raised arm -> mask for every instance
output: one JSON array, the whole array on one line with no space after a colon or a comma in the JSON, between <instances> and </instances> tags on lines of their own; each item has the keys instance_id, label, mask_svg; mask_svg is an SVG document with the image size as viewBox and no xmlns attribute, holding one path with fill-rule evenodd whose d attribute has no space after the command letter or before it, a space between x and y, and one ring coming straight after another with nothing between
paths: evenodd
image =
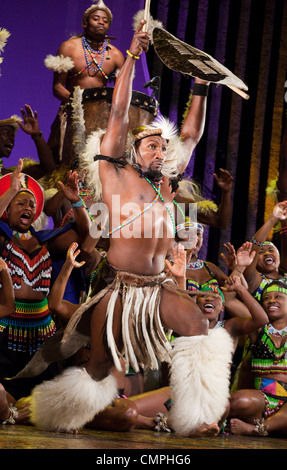
<instances>
[{"instance_id":1,"label":"raised arm","mask_svg":"<svg viewBox=\"0 0 287 470\"><path fill-rule=\"evenodd\" d=\"M285 201L275 205L272 213L265 223L260 228L255 234L252 238L253 248L256 253L253 262L245 268L244 275L249 287L250 293L260 284L261 280L260 274L257 270L258 255L261 246L268 238L270 231L279 220L286 220L287 212L287 201Z\"/></svg>"},{"instance_id":2,"label":"raised arm","mask_svg":"<svg viewBox=\"0 0 287 470\"><path fill-rule=\"evenodd\" d=\"M183 165L183 167L179 169L180 174L184 171L188 164L194 150L196 146L200 140L204 131L206 115L207 98L208 94L209 87L209 83L202 80L198 78L195 78L195 82L193 87L192 102L186 117L182 126L180 135L186 146L188 153L187 161Z\"/></svg>"},{"instance_id":3,"label":"raised arm","mask_svg":"<svg viewBox=\"0 0 287 470\"><path fill-rule=\"evenodd\" d=\"M268 322L268 317L266 313L260 304L249 292L242 284L239 277L235 276L231 276L226 280L227 291L233 291L237 294L248 309L250 313L250 318L237 318L235 317L226 321L225 323L225 327L233 337L238 337L243 335L247 335L255 331L264 325Z\"/></svg>"},{"instance_id":4,"label":"raised arm","mask_svg":"<svg viewBox=\"0 0 287 470\"><path fill-rule=\"evenodd\" d=\"M49 250L54 253L66 252L71 243L74 242L81 244L87 235L91 224L90 218L82 200L79 194L79 184L78 173L70 171L68 172L66 184L58 182L59 186L64 193L65 197L70 201L73 207L73 212L76 228L72 228L50 240L48 244Z\"/></svg>"},{"instance_id":5,"label":"raised arm","mask_svg":"<svg viewBox=\"0 0 287 470\"><path fill-rule=\"evenodd\" d=\"M205 213L198 213L198 219L200 222L216 228L224 229L228 227L232 211L232 204L231 193L232 189L233 179L232 175L226 170L220 168L220 176L214 174L214 178L217 185L221 191L221 198L220 203L216 212L211 210Z\"/></svg>"},{"instance_id":6,"label":"raised arm","mask_svg":"<svg viewBox=\"0 0 287 470\"><path fill-rule=\"evenodd\" d=\"M78 248L78 244L74 242L70 246L68 250L66 260L62 268L53 285L48 299L49 309L62 323L66 324L77 309L78 305L72 303L67 301L63 300L67 283L72 272L74 268L79 268L83 266L85 262L83 261L77 263L76 259L80 252L77 248Z\"/></svg>"},{"instance_id":7,"label":"raised arm","mask_svg":"<svg viewBox=\"0 0 287 470\"><path fill-rule=\"evenodd\" d=\"M40 165L33 165L29 168L25 169L25 173L28 174L36 179L38 179L53 171L56 167L56 165L52 153L39 128L38 115L37 111L33 111L31 107L27 103L21 111L23 118L23 122L20 120L16 120L19 126L26 134L30 135L34 142L36 147Z\"/></svg>"},{"instance_id":8,"label":"raised arm","mask_svg":"<svg viewBox=\"0 0 287 470\"><path fill-rule=\"evenodd\" d=\"M137 60L139 60L141 52L148 50L149 40L148 33L141 31L146 21L142 20L138 28L134 34L129 50L129 52L124 64L117 78L113 93L111 109L106 132L101 145L101 153L104 155L115 158L123 156L125 148L128 131L129 118L128 115L132 94L132 87L135 70L135 64ZM101 164L106 162L100 162Z\"/></svg>"},{"instance_id":9,"label":"raised arm","mask_svg":"<svg viewBox=\"0 0 287 470\"><path fill-rule=\"evenodd\" d=\"M11 175L10 186L10 187L0 198L0 219L9 205L12 200L17 194L20 189L21 185L20 182L23 163L22 159L20 159L17 166Z\"/></svg>"}]
</instances>

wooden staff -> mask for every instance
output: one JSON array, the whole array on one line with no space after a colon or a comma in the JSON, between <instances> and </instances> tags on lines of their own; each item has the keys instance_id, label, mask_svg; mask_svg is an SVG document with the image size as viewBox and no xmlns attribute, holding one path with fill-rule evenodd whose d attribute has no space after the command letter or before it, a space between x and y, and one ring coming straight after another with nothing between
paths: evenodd
<instances>
[{"instance_id":1,"label":"wooden staff","mask_svg":"<svg viewBox=\"0 0 287 470\"><path fill-rule=\"evenodd\" d=\"M227 85L227 86L242 97L247 100L251 97L250 96L242 90L235 86L231 85Z\"/></svg>"},{"instance_id":2,"label":"wooden staff","mask_svg":"<svg viewBox=\"0 0 287 470\"><path fill-rule=\"evenodd\" d=\"M150 1L152 0L146 0L145 5L144 18L146 22L144 26L143 27L143 31L146 32L148 28L148 23L150 15Z\"/></svg>"}]
</instances>

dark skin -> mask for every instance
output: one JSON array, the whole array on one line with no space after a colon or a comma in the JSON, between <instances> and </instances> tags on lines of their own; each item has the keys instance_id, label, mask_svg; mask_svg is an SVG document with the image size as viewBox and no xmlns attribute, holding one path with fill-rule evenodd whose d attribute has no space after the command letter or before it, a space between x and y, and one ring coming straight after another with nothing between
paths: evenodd
<instances>
[{"instance_id":1,"label":"dark skin","mask_svg":"<svg viewBox=\"0 0 287 470\"><path fill-rule=\"evenodd\" d=\"M100 71L92 72L87 69L83 72L75 77L72 76L87 66L85 58L84 51L82 45L81 37L72 38L62 43L58 50L57 54L66 57L70 57L74 63L74 68L68 72L54 73L53 88L53 95L64 103L68 101L70 96L76 86L85 89L97 87L103 87L107 85L107 80ZM84 36L92 41L92 49L99 50L104 39L108 32L110 26L107 14L101 10L96 10L90 14L84 26ZM110 45L109 53L106 52L102 67L107 77L117 69L121 68L124 62L124 56L116 47ZM96 58L99 65L101 63L102 55ZM91 64L92 68L97 69L96 64ZM89 61L92 59L89 56Z\"/></svg>"},{"instance_id":2,"label":"dark skin","mask_svg":"<svg viewBox=\"0 0 287 470\"><path fill-rule=\"evenodd\" d=\"M33 112L31 107L26 104L21 110L23 121L18 120L19 127L28 135L35 139L34 140L40 164L35 163L26 168L24 172L36 179L39 179L53 171L56 166L50 149L43 136L39 136L40 132L37 110ZM9 158L15 144L15 131L13 127L5 125L6 126L0 126L0 158ZM2 174L12 173L10 169L2 168Z\"/></svg>"},{"instance_id":3,"label":"dark skin","mask_svg":"<svg viewBox=\"0 0 287 470\"><path fill-rule=\"evenodd\" d=\"M8 225L14 230L23 233L27 232L30 228L34 220L36 211L36 202L34 196L30 192L24 191L20 191L20 180L22 168L22 160L20 160L18 166L12 174L10 187L7 192L2 195L0 199L0 211L1 215L5 211L8 221ZM84 236L89 226L88 216L84 208L80 207L74 211L78 222L76 225L80 227L79 232L73 229L71 229L49 241L46 244L48 250L55 253L66 252L70 244L74 241L81 243L81 232ZM73 203L79 201L79 194L77 174L69 172L66 185L60 182L59 183L67 198ZM31 253L41 246L37 238L33 236L29 239L21 240L13 236L13 242L21 248ZM17 295L27 299L42 299L45 294L33 291L32 287L22 283L21 289L17 291ZM5 237L1 234L0 239L1 246L5 243Z\"/></svg>"},{"instance_id":4,"label":"dark skin","mask_svg":"<svg viewBox=\"0 0 287 470\"><path fill-rule=\"evenodd\" d=\"M252 293L258 288L262 280L261 273L271 279L277 279L283 277L281 273L286 271L287 266L286 263L285 252L279 253L278 249L272 244L265 244L261 246L252 243L252 249L255 255L252 263L247 265L246 264L246 259L243 255L237 261L237 269L244 271L244 275L250 291ZM266 241L270 232L277 222L285 223L287 216L287 201L283 201L276 204L272 213L260 229L256 233L254 237L260 244ZM228 256L232 259L233 248L231 244L225 248L227 248ZM284 240L282 240L282 247L284 244Z\"/></svg>"},{"instance_id":5,"label":"dark skin","mask_svg":"<svg viewBox=\"0 0 287 470\"><path fill-rule=\"evenodd\" d=\"M110 244L107 256L108 260L113 266L134 273L148 275L155 275L164 270L166 254L173 242L173 224L170 216L161 203L137 219L131 226L126 227L110 237ZM117 171L114 166L104 161L100 161L100 175L103 187L103 200L112 215L110 230L116 227L119 221L113 221L113 216L117 215L116 210L120 211L120 223L127 218L127 213L123 213L123 207L132 201L142 208L153 200L156 192L144 178L139 178L139 174L132 166L128 165L123 169ZM132 82L134 71L134 59L128 56L117 79L113 95L113 100L107 130L101 145L101 153L118 159L123 154L128 130L128 111L132 90ZM160 307L160 315L163 326L172 329L182 335L207 334L207 323L199 309L187 294L180 297L170 292L163 291ZM107 293L97 305L92 313L91 324L91 345L90 358L86 366L88 372L95 380L102 380L113 368L113 364L102 346L102 334L105 322L106 309L111 293ZM153 136L142 139L137 149L137 162L145 172L150 169L160 171L166 157L166 141L159 136ZM204 113L206 97L195 97L190 113L185 122L183 136L189 149L193 149L202 130L202 117ZM129 50L132 54L137 56L148 49L149 38L147 33L142 32L143 22L135 33ZM115 305L113 331L119 351L122 347L121 329L122 325L122 308L121 301L118 297ZM161 193L165 201L172 207L172 196L167 178L161 186ZM144 226L151 230L152 238L144 239ZM113 204L112 194L119 196L120 206ZM163 236L159 239L155 234L158 228L162 229ZM155 217L156 227L153 223L151 215ZM130 256L136 252L138 256Z\"/></svg>"},{"instance_id":6,"label":"dark skin","mask_svg":"<svg viewBox=\"0 0 287 470\"><path fill-rule=\"evenodd\" d=\"M153 430L155 426L154 416L160 412L169 415L164 404L172 395L172 389L169 387L162 387L162 388L128 397L128 399L118 399L95 418L88 426L98 429L107 429L113 431L123 431L136 428ZM236 292L247 305L250 313L249 318L243 319L235 317L226 321L224 327L233 339L235 351L240 336L254 332L259 327L265 324L268 318L262 307L251 295L248 291L241 283L239 277L235 276L230 276L226 282L225 292ZM200 309L208 320L209 325L209 329L213 329L217 323L221 312L223 308L223 302L221 297L218 293L211 291L200 292L196 297L196 302ZM214 423L208 426L203 425L190 437L211 436L218 434L223 422L225 415L220 423ZM180 264L177 270L181 270Z\"/></svg>"},{"instance_id":7,"label":"dark skin","mask_svg":"<svg viewBox=\"0 0 287 470\"><path fill-rule=\"evenodd\" d=\"M11 178L10 188L0 197L0 214L6 213L8 221L7 222L11 229L25 234L30 228L36 213L36 201L34 195L27 191L20 191L20 181L22 166L22 161L20 160L18 165L12 175ZM48 250L52 253L66 252L68 246L74 241L81 242L81 235L75 230L71 229L50 241L45 244ZM60 183L61 188L65 193L67 198L73 203L79 201L78 179L75 173L69 172L67 179L67 184ZM22 281L21 288L17 290L17 298L29 300L40 300L44 299L45 293L34 291L32 287ZM13 235L12 240L16 245L27 252L31 253L42 245L34 235L28 239L22 240L17 238ZM6 419L9 415L8 403L15 403L15 399L6 393L3 387L0 387L0 419ZM82 231L84 231L86 226L87 216L85 209L82 207L75 210L75 216ZM7 284L1 291L0 302L3 297L5 291L7 297ZM0 237L0 246L7 242L3 234ZM26 412L19 414L19 420L26 416ZM10 297L14 302L14 291L12 290ZM5 276L5 272L1 273L1 277ZM5 316L9 314L5 308ZM11 306L8 311L11 313Z\"/></svg>"},{"instance_id":8,"label":"dark skin","mask_svg":"<svg viewBox=\"0 0 287 470\"><path fill-rule=\"evenodd\" d=\"M265 402L263 394L259 390L251 389L244 389L234 392L231 396L231 404L230 415L231 433L238 435L245 435L258 436L255 430L254 420L262 418L265 407ZM263 299L263 307L268 316L268 320L276 329L280 330L287 326L287 295L282 292L266 292ZM285 402L276 413L271 416L266 418L264 423L268 428L268 433L272 436L280 435L286 437L287 433L287 405ZM273 372L264 376L267 378L286 383L286 374L278 372ZM286 341L286 336L280 337L271 335L272 340L277 348L283 346ZM251 344L255 343L258 335L260 331L255 331L250 337Z\"/></svg>"},{"instance_id":9,"label":"dark skin","mask_svg":"<svg viewBox=\"0 0 287 470\"><path fill-rule=\"evenodd\" d=\"M249 315L248 309L236 298L236 292L227 292L226 297L225 308L229 315L243 318L247 318ZM186 242L186 259L187 265L191 262L196 262L199 258L199 253L202 246L204 233L199 229L197 229L196 238L190 240L190 243ZM196 282L201 285L209 281L211 277L205 266L198 269L192 269L187 266L186 273L186 278ZM218 281L219 286L224 287L227 277L225 273L216 265L210 262L206 262L212 274L212 277ZM246 257L246 262L251 262L250 253Z\"/></svg>"},{"instance_id":10,"label":"dark skin","mask_svg":"<svg viewBox=\"0 0 287 470\"><path fill-rule=\"evenodd\" d=\"M214 174L214 178L216 183L218 187L221 191L221 198L219 206L217 211L211 210L204 212L198 211L197 216L198 222L214 227L221 229L227 228L229 223L232 210L231 189L232 191L233 178L231 174L226 170L220 169L219 177L217 174ZM176 201L182 205L185 204L185 212L188 217L189 213L189 204L195 201L178 194L176 197Z\"/></svg>"}]
</instances>

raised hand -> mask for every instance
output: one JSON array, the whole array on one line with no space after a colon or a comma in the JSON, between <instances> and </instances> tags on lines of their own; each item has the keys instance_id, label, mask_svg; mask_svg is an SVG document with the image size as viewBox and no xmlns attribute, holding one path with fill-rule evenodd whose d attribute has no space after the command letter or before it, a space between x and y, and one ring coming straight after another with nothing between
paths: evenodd
<instances>
[{"instance_id":1,"label":"raised hand","mask_svg":"<svg viewBox=\"0 0 287 470\"><path fill-rule=\"evenodd\" d=\"M237 263L238 265L246 267L250 265L253 261L256 253L253 249L253 244L250 242L245 242L237 251L236 255L237 257Z\"/></svg>"},{"instance_id":2,"label":"raised hand","mask_svg":"<svg viewBox=\"0 0 287 470\"><path fill-rule=\"evenodd\" d=\"M67 180L65 185L60 181L59 180L58 184L60 188L63 192L65 196L71 203L75 203L79 201L80 197L79 183L79 179L78 174L74 171L70 170L67 176Z\"/></svg>"},{"instance_id":3,"label":"raised hand","mask_svg":"<svg viewBox=\"0 0 287 470\"><path fill-rule=\"evenodd\" d=\"M176 249L173 246L172 250L174 263L173 264L168 260L166 260L167 269L167 273L179 278L183 278L185 276L186 270L186 252L183 246L179 242Z\"/></svg>"},{"instance_id":4,"label":"raised hand","mask_svg":"<svg viewBox=\"0 0 287 470\"><path fill-rule=\"evenodd\" d=\"M287 201L282 201L284 202L278 202L280 203L276 204L273 210L273 215L280 220L285 220L287 217Z\"/></svg>"},{"instance_id":5,"label":"raised hand","mask_svg":"<svg viewBox=\"0 0 287 470\"><path fill-rule=\"evenodd\" d=\"M81 261L81 262L76 261L76 257L79 255L80 251L81 250L76 248L78 248L78 243L74 242L70 245L70 246L67 252L66 261L67 263L73 267L79 268L83 266L85 263L85 261Z\"/></svg>"},{"instance_id":6,"label":"raised hand","mask_svg":"<svg viewBox=\"0 0 287 470\"><path fill-rule=\"evenodd\" d=\"M23 105L25 109L21 108L21 113L23 118L23 122L19 120L17 120L17 122L23 131L27 134L31 135L32 137L34 136L38 136L40 132L38 120L38 115L37 110L33 112L32 108L28 105Z\"/></svg>"},{"instance_id":7,"label":"raised hand","mask_svg":"<svg viewBox=\"0 0 287 470\"><path fill-rule=\"evenodd\" d=\"M21 173L23 165L23 161L24 160L20 159L17 166L11 175L10 180L10 188L14 191L18 192L21 188L21 179L22 175Z\"/></svg>"},{"instance_id":8,"label":"raised hand","mask_svg":"<svg viewBox=\"0 0 287 470\"><path fill-rule=\"evenodd\" d=\"M149 47L149 35L148 33L143 31L143 27L146 22L145 20L141 20L141 21L138 27L135 32L130 46L129 51L133 56L137 57L143 52L141 51L147 52Z\"/></svg>"},{"instance_id":9,"label":"raised hand","mask_svg":"<svg viewBox=\"0 0 287 470\"><path fill-rule=\"evenodd\" d=\"M220 174L218 177L214 172L214 175L213 175L217 185L222 191L227 192L231 190L232 189L233 179L232 175L226 170L220 168Z\"/></svg>"},{"instance_id":10,"label":"raised hand","mask_svg":"<svg viewBox=\"0 0 287 470\"><path fill-rule=\"evenodd\" d=\"M224 246L226 250L226 255L223 253L220 254L221 257L225 263L228 269L232 271L235 267L237 263L236 252L233 245L229 242L226 244L224 244Z\"/></svg>"}]
</instances>

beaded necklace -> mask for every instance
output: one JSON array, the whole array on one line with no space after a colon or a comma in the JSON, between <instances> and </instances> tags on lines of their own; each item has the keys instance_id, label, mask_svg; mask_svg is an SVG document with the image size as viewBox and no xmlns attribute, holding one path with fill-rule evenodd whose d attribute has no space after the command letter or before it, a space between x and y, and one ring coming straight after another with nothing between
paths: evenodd
<instances>
[{"instance_id":1,"label":"beaded necklace","mask_svg":"<svg viewBox=\"0 0 287 470\"><path fill-rule=\"evenodd\" d=\"M187 264L186 268L189 269L194 270L201 269L204 265L204 261L202 260L196 260L195 262L191 262Z\"/></svg>"},{"instance_id":2,"label":"beaded necklace","mask_svg":"<svg viewBox=\"0 0 287 470\"><path fill-rule=\"evenodd\" d=\"M268 324L266 327L269 334L271 334L275 336L282 337L286 335L287 335L287 326L280 330L276 329L272 324Z\"/></svg>"},{"instance_id":3,"label":"beaded necklace","mask_svg":"<svg viewBox=\"0 0 287 470\"><path fill-rule=\"evenodd\" d=\"M152 186L159 196L162 202L165 203L165 201L162 195L161 194L159 189L155 187L155 185L145 176L146 181ZM176 226L174 217L172 211L166 205L166 209L170 216L173 224L174 230L174 237L176 233Z\"/></svg>"},{"instance_id":4,"label":"beaded necklace","mask_svg":"<svg viewBox=\"0 0 287 470\"><path fill-rule=\"evenodd\" d=\"M23 240L27 240L31 239L33 235L31 235L33 234L29 231L22 233L17 231L13 231L13 236L18 239Z\"/></svg>"},{"instance_id":5,"label":"beaded necklace","mask_svg":"<svg viewBox=\"0 0 287 470\"><path fill-rule=\"evenodd\" d=\"M81 70L72 76L75 77L81 74L87 69L88 69L92 72L93 72L97 73L99 70L108 81L109 78L105 73L102 67L108 43L106 39L102 44L102 48L98 50L94 50L88 43L87 39L83 36L82 39L82 45L84 50L85 58L87 65ZM102 59L100 65L98 63L95 56L102 54L103 54ZM96 64L96 68L92 68L92 64ZM89 53L90 55L92 60L89 60L88 55Z\"/></svg>"},{"instance_id":6,"label":"beaded necklace","mask_svg":"<svg viewBox=\"0 0 287 470\"><path fill-rule=\"evenodd\" d=\"M156 196L152 202L146 207L137 214L130 219L128 219L125 221L119 226L114 229L108 233L108 236L112 235L112 234L131 223L136 219L149 210L155 203L159 198L160 197L163 202L165 202L164 201L160 192L160 187L164 180L161 180L160 182L154 184L147 178L145 178L153 187L157 193ZM156 188L155 184L159 185Z\"/></svg>"}]
</instances>

